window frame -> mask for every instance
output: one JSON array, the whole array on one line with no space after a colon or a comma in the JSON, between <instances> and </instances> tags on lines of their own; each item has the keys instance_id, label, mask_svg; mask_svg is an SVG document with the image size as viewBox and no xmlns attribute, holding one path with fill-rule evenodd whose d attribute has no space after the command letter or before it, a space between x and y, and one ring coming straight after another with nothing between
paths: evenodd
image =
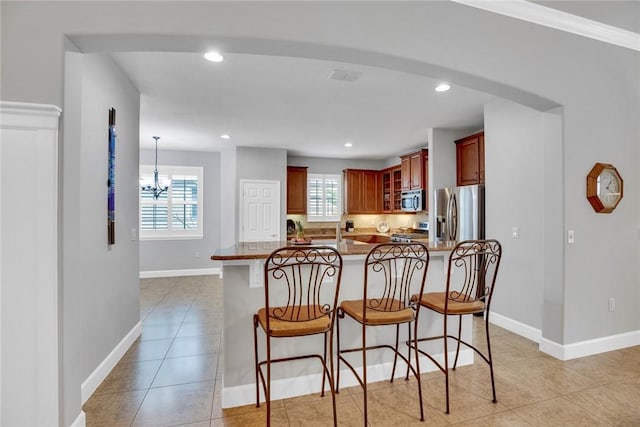
<instances>
[{"instance_id":1,"label":"window frame","mask_svg":"<svg viewBox=\"0 0 640 427\"><path fill-rule=\"evenodd\" d=\"M171 184L169 187L166 200L143 200L141 186L138 186L139 204L139 236L140 240L195 240L204 238L203 229L204 211L203 207L204 177L204 168L201 166L185 166L157 165L160 175L167 176L171 182L173 176L178 175L191 175L197 177L197 186L198 196L196 202L182 203L176 203L172 200L173 190ZM177 229L172 228L171 214L172 210L175 205L182 206L188 204L197 206L197 228L189 230ZM149 206L154 205L167 206L167 229L155 230L143 229L142 224L142 210L144 206ZM153 180L154 165L141 164L139 167L139 173L140 181L143 177L150 176Z\"/></svg>"},{"instance_id":2,"label":"window frame","mask_svg":"<svg viewBox=\"0 0 640 427\"><path fill-rule=\"evenodd\" d=\"M342 211L342 174L334 174L326 173L322 174L318 173L307 173L307 222L337 222L341 221ZM326 182L329 180L335 180L337 183L336 192L337 190L336 215L328 215L325 208L322 215L313 215L313 211L311 207L311 194L312 188L311 181L313 180L322 180L323 183L322 188L322 206L326 206Z\"/></svg>"}]
</instances>

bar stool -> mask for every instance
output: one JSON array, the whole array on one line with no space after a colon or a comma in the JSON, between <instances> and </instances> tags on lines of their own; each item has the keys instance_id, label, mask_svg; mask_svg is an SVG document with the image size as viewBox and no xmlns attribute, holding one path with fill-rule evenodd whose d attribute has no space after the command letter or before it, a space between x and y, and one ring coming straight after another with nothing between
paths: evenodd
<instances>
[{"instance_id":1,"label":"bar stool","mask_svg":"<svg viewBox=\"0 0 640 427\"><path fill-rule=\"evenodd\" d=\"M266 260L264 270L265 305L253 316L254 332L254 347L256 386L256 407L260 406L259 379L262 384L267 408L267 426L270 426L271 404L271 364L293 360L318 358L322 365L322 384L321 395L324 396L325 382L328 379L332 397L334 425L337 425L335 390L333 378L333 326L335 322L335 313L342 272L342 257L335 249L325 246L290 246L273 251ZM324 335L324 347L323 354L309 354L271 359L271 338L290 338L320 334ZM257 332L259 325L266 335L266 359L259 361ZM330 348L329 356L330 370L327 365L327 341ZM266 364L266 379L262 369Z\"/></svg>"},{"instance_id":2,"label":"bar stool","mask_svg":"<svg viewBox=\"0 0 640 427\"><path fill-rule=\"evenodd\" d=\"M407 323L409 341L412 337L411 326L417 325L420 305L417 296L422 294L429 262L429 254L426 246L419 243L382 243L371 249L365 260L363 299L342 301L338 308L337 331L337 351L338 355L336 391L339 391L340 363L344 362L358 380L364 391L364 425L368 423L367 406L367 350L387 348L394 352L393 366L390 381L393 382L398 356L402 359L413 373L418 383L418 393L420 408L420 419L424 422L424 416L420 373L417 350L415 353L415 368L412 364L410 352L406 357L398 351L400 325ZM347 316L362 326L362 346L357 348L340 349L340 322ZM367 345L366 336L367 327L376 327L396 325L395 344ZM352 352L362 352L362 377L359 376L351 362L343 356Z\"/></svg>"},{"instance_id":3,"label":"bar stool","mask_svg":"<svg viewBox=\"0 0 640 427\"><path fill-rule=\"evenodd\" d=\"M472 349L489 365L490 371L493 396L493 403L497 403L490 343L489 324L490 307L502 252L500 243L496 240L473 240L463 241L457 244L452 251L449 259L446 286L445 292L430 292L422 294L419 305L443 315L443 334L425 338L419 338L414 342L407 341L407 345L413 349L419 342L442 339L444 344L444 364L439 363L433 356L424 350L418 349L419 352L431 360L445 374L446 404L446 413L449 413L449 381L448 338L457 341L456 354L452 369L456 369L461 343ZM462 323L462 315L484 314L487 349L486 355L473 345L461 339ZM458 316L458 336L449 335L447 331L448 316Z\"/></svg>"}]
</instances>

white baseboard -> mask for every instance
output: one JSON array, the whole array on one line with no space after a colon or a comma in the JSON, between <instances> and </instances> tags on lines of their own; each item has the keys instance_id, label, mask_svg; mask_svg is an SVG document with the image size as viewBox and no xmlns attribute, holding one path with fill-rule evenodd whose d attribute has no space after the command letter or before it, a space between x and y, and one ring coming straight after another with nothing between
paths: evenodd
<instances>
[{"instance_id":1,"label":"white baseboard","mask_svg":"<svg viewBox=\"0 0 640 427\"><path fill-rule=\"evenodd\" d=\"M564 345L542 338L540 342L540 351L544 352L563 361L616 350L633 346L640 345L640 330L626 333L605 337Z\"/></svg>"},{"instance_id":2,"label":"white baseboard","mask_svg":"<svg viewBox=\"0 0 640 427\"><path fill-rule=\"evenodd\" d=\"M89 376L81 385L81 399L83 405L88 400L97 388L111 371L130 347L135 340L141 335L142 329L142 323L138 322L122 340L118 344L111 352Z\"/></svg>"},{"instance_id":3,"label":"white baseboard","mask_svg":"<svg viewBox=\"0 0 640 427\"><path fill-rule=\"evenodd\" d=\"M85 412L81 410L80 414L77 417L70 426L71 427L86 427L86 416Z\"/></svg>"},{"instance_id":4,"label":"white baseboard","mask_svg":"<svg viewBox=\"0 0 640 427\"><path fill-rule=\"evenodd\" d=\"M541 330L532 327L494 312L491 312L489 318L490 323L494 324L516 334L524 337L537 343L540 343L542 338L542 334Z\"/></svg>"},{"instance_id":5,"label":"white baseboard","mask_svg":"<svg viewBox=\"0 0 640 427\"><path fill-rule=\"evenodd\" d=\"M319 392L322 379L322 374L309 375L271 381L271 388L272 400L276 400L310 394ZM255 404L255 383L229 387L224 386L223 378L222 407L227 408L251 404ZM388 380L392 369L392 362L369 366L367 371L368 383ZM349 369L342 369L340 373L340 388L352 387L359 384ZM471 349L461 350L457 366L463 366L473 364L474 353ZM439 370L427 357L420 357L420 363L421 373ZM404 378L407 366L399 361L396 371L395 378ZM453 351L450 355L450 361L456 356ZM264 398L262 390L260 399ZM361 374L361 370L357 369L358 373ZM438 360L443 359L439 356Z\"/></svg>"},{"instance_id":6,"label":"white baseboard","mask_svg":"<svg viewBox=\"0 0 640 427\"><path fill-rule=\"evenodd\" d=\"M492 312L490 316L490 322L505 329L538 343L539 345L539 350L556 358L563 361L588 356L638 345L640 345L640 331L636 331L569 344L565 345L554 342L543 337L541 331L532 327L519 322L496 313Z\"/></svg>"},{"instance_id":7,"label":"white baseboard","mask_svg":"<svg viewBox=\"0 0 640 427\"><path fill-rule=\"evenodd\" d=\"M140 271L140 278L148 278L171 277L191 276L210 275L221 275L221 268L206 268L202 269L193 269L171 270L147 271Z\"/></svg>"}]
</instances>

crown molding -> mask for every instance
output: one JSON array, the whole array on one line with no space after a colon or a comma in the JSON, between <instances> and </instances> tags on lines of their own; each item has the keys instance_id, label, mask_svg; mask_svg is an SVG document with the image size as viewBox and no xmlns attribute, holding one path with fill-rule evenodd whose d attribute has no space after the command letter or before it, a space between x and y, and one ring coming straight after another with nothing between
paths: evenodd
<instances>
[{"instance_id":1,"label":"crown molding","mask_svg":"<svg viewBox=\"0 0 640 427\"><path fill-rule=\"evenodd\" d=\"M450 0L454 2L525 21L585 37L637 51L640 51L640 34L561 11L524 0L507 0L503 1L487 0Z\"/></svg>"}]
</instances>

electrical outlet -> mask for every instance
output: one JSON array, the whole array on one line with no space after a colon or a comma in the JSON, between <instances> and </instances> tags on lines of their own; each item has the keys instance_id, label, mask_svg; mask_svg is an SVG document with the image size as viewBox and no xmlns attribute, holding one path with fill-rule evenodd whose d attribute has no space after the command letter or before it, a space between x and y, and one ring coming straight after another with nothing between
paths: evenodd
<instances>
[{"instance_id":1,"label":"electrical outlet","mask_svg":"<svg viewBox=\"0 0 640 427\"><path fill-rule=\"evenodd\" d=\"M511 233L512 239L519 239L519 227L513 225Z\"/></svg>"},{"instance_id":2,"label":"electrical outlet","mask_svg":"<svg viewBox=\"0 0 640 427\"><path fill-rule=\"evenodd\" d=\"M569 244L573 244L575 241L575 239L574 230L568 230L567 235L567 241Z\"/></svg>"},{"instance_id":3,"label":"electrical outlet","mask_svg":"<svg viewBox=\"0 0 640 427\"><path fill-rule=\"evenodd\" d=\"M614 312L615 310L615 298L611 297L610 299L609 297L609 312Z\"/></svg>"},{"instance_id":4,"label":"electrical outlet","mask_svg":"<svg viewBox=\"0 0 640 427\"><path fill-rule=\"evenodd\" d=\"M200 258L201 255L199 251L196 251L195 254L195 258Z\"/></svg>"}]
</instances>

